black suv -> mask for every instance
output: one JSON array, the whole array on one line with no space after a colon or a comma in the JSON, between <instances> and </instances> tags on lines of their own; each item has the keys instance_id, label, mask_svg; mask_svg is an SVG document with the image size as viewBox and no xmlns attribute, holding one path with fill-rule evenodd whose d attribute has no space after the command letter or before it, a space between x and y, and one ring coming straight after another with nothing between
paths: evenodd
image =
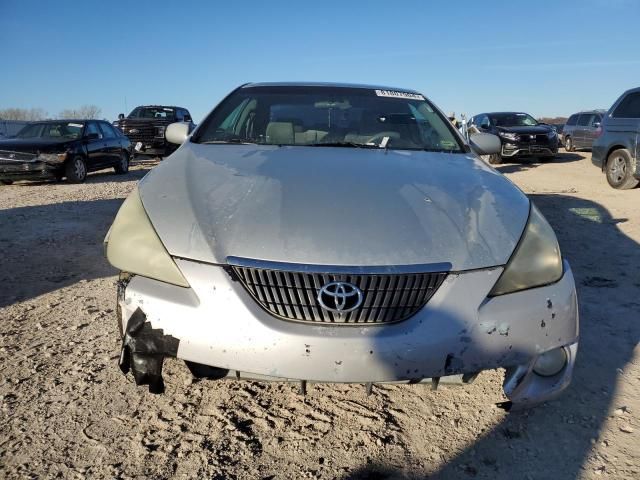
<instances>
[{"instance_id":1,"label":"black suv","mask_svg":"<svg viewBox=\"0 0 640 480\"><path fill-rule=\"evenodd\" d=\"M132 142L134 155L138 153L163 157L170 155L178 147L165 140L165 129L169 124L177 122L186 122L190 124L190 132L195 126L192 121L192 117L187 109L181 107L156 105L138 106L126 118L121 113L118 120L112 124L120 129Z\"/></svg>"},{"instance_id":2,"label":"black suv","mask_svg":"<svg viewBox=\"0 0 640 480\"><path fill-rule=\"evenodd\" d=\"M488 157L489 164L499 164L506 158L516 158L528 156L535 156L544 159L552 159L558 151L558 136L555 128L550 125L539 122L526 113L516 112L496 112L478 114L470 119L470 130L497 135L500 139L502 144L502 152Z\"/></svg>"},{"instance_id":3,"label":"black suv","mask_svg":"<svg viewBox=\"0 0 640 480\"><path fill-rule=\"evenodd\" d=\"M601 133L601 123L605 112L602 110L595 110L576 113L570 116L565 125L562 131L562 139L565 149L570 152L576 149L591 149L594 141Z\"/></svg>"}]
</instances>

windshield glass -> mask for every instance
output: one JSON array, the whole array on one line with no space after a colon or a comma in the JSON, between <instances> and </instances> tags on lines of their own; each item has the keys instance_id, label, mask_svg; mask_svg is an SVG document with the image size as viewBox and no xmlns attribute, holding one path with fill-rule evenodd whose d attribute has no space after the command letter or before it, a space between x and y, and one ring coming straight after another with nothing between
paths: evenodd
<instances>
[{"instance_id":1,"label":"windshield glass","mask_svg":"<svg viewBox=\"0 0 640 480\"><path fill-rule=\"evenodd\" d=\"M539 124L534 118L529 115L525 113L500 113L498 114L493 114L489 115L492 124L496 126L512 127L517 126L534 126Z\"/></svg>"},{"instance_id":2,"label":"windshield glass","mask_svg":"<svg viewBox=\"0 0 640 480\"><path fill-rule=\"evenodd\" d=\"M128 118L140 118L151 119L155 118L166 119L171 119L175 117L175 109L168 107L137 107L130 113Z\"/></svg>"},{"instance_id":3,"label":"windshield glass","mask_svg":"<svg viewBox=\"0 0 640 480\"><path fill-rule=\"evenodd\" d=\"M62 140L71 139L77 139L81 137L83 127L83 123L79 122L54 122L49 123L36 123L25 126L16 136L18 138L35 138L58 139Z\"/></svg>"},{"instance_id":4,"label":"windshield glass","mask_svg":"<svg viewBox=\"0 0 640 480\"><path fill-rule=\"evenodd\" d=\"M465 149L449 123L421 94L363 88L316 86L258 86L238 89L207 117L192 141L199 143L251 143L273 145L327 146L341 146L359 148L381 148L460 152Z\"/></svg>"}]
</instances>

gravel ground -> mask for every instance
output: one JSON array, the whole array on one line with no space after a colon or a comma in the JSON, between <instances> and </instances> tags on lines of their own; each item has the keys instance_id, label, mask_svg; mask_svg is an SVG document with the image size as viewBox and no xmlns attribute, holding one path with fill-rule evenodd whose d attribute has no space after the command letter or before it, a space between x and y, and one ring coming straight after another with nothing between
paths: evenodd
<instances>
[{"instance_id":1,"label":"gravel ground","mask_svg":"<svg viewBox=\"0 0 640 480\"><path fill-rule=\"evenodd\" d=\"M523 479L640 478L640 375L638 342L640 335L640 190L618 191L609 188L603 175L590 163L590 153L563 153L552 163L505 164L499 168L530 195L556 229L564 255L571 261L579 290L581 317L581 346L573 386L558 400L524 412L507 413L494 406L502 400L500 372L483 373L471 387L442 388L435 392L422 385L377 387L369 398L361 385L313 385L305 398L298 394L296 385L224 381L193 381L184 364L174 360L165 365L167 393L153 396L118 371L119 340L115 320L115 273L102 255L102 239L124 197L155 163L141 161L125 177L106 172L91 174L86 184L44 183L0 186L0 478L320 478L324 479L461 478Z\"/></svg>"}]
</instances>

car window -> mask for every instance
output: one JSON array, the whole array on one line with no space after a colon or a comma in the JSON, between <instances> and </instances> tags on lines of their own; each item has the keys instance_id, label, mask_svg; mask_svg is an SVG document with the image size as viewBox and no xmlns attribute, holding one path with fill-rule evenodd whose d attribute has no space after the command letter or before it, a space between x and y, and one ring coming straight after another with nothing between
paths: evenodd
<instances>
[{"instance_id":1,"label":"car window","mask_svg":"<svg viewBox=\"0 0 640 480\"><path fill-rule=\"evenodd\" d=\"M175 112L174 108L166 107L138 107L130 113L129 118L150 118L171 119L175 117Z\"/></svg>"},{"instance_id":2,"label":"car window","mask_svg":"<svg viewBox=\"0 0 640 480\"><path fill-rule=\"evenodd\" d=\"M100 127L102 131L105 138L115 138L117 135L113 130L111 126L105 122L100 122Z\"/></svg>"},{"instance_id":3,"label":"car window","mask_svg":"<svg viewBox=\"0 0 640 480\"><path fill-rule=\"evenodd\" d=\"M579 116L575 114L573 116L572 114L568 120L567 120L566 124L567 126L571 126L576 125L577 121Z\"/></svg>"},{"instance_id":4,"label":"car window","mask_svg":"<svg viewBox=\"0 0 640 480\"><path fill-rule=\"evenodd\" d=\"M491 123L493 125L501 127L532 126L538 125L538 122L531 116L525 113L494 113L488 115Z\"/></svg>"},{"instance_id":5,"label":"car window","mask_svg":"<svg viewBox=\"0 0 640 480\"><path fill-rule=\"evenodd\" d=\"M240 143L245 142L276 145L319 145L326 144L356 147L384 147L394 149L422 149L442 151L463 151L464 147L448 121L421 95L409 92L343 87L309 86L262 86L239 89L231 95L206 118L193 141L197 143Z\"/></svg>"},{"instance_id":6,"label":"car window","mask_svg":"<svg viewBox=\"0 0 640 480\"><path fill-rule=\"evenodd\" d=\"M87 136L90 134L98 134L99 138L102 138L103 136L95 122L89 122L86 126L84 135Z\"/></svg>"},{"instance_id":7,"label":"car window","mask_svg":"<svg viewBox=\"0 0 640 480\"><path fill-rule=\"evenodd\" d=\"M640 92L634 92L636 93L631 93L624 98L615 110L612 115L615 118L640 118Z\"/></svg>"},{"instance_id":8,"label":"car window","mask_svg":"<svg viewBox=\"0 0 640 480\"><path fill-rule=\"evenodd\" d=\"M587 126L590 124L591 118L594 116L591 114L581 114L578 120L577 125L580 126Z\"/></svg>"},{"instance_id":9,"label":"car window","mask_svg":"<svg viewBox=\"0 0 640 480\"><path fill-rule=\"evenodd\" d=\"M596 115L593 115L590 122L590 126L595 127L596 122L597 123L601 123L602 122L602 118L600 115L594 114Z\"/></svg>"},{"instance_id":10,"label":"car window","mask_svg":"<svg viewBox=\"0 0 640 480\"><path fill-rule=\"evenodd\" d=\"M66 139L75 139L80 138L84 126L84 122L63 121L61 122L52 122L31 124L22 129L16 136L18 138L45 138L65 140Z\"/></svg>"}]
</instances>

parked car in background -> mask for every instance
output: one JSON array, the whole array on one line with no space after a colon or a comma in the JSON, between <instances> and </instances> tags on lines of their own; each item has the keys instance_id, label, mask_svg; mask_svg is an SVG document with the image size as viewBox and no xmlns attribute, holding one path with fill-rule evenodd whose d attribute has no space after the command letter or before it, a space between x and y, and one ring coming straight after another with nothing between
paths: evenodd
<instances>
[{"instance_id":1,"label":"parked car in background","mask_svg":"<svg viewBox=\"0 0 640 480\"><path fill-rule=\"evenodd\" d=\"M604 116L601 127L602 131L592 145L592 162L606 173L607 182L615 189L628 189L636 187L640 182L640 88L636 88L623 93Z\"/></svg>"},{"instance_id":2,"label":"parked car in background","mask_svg":"<svg viewBox=\"0 0 640 480\"><path fill-rule=\"evenodd\" d=\"M502 152L487 157L488 162L492 164L498 164L507 159L535 156L545 160L553 159L558 150L558 136L555 129L550 125L541 123L527 113L517 112L495 112L475 115L470 121L470 127L480 132L496 134L502 141Z\"/></svg>"},{"instance_id":3,"label":"parked car in background","mask_svg":"<svg viewBox=\"0 0 640 480\"><path fill-rule=\"evenodd\" d=\"M190 114L186 108L173 106L154 105L138 106L125 118L124 114L120 114L118 120L112 124L118 128L129 138L133 146L133 154L143 154L164 157L170 155L177 147L165 140L165 129L169 124L177 122L185 122L190 125L190 131L195 127Z\"/></svg>"},{"instance_id":4,"label":"parked car in background","mask_svg":"<svg viewBox=\"0 0 640 480\"><path fill-rule=\"evenodd\" d=\"M593 110L576 113L570 116L563 130L561 138L566 151L570 152L579 149L591 149L594 141L600 135L602 130L601 125L605 110Z\"/></svg>"},{"instance_id":5,"label":"parked car in background","mask_svg":"<svg viewBox=\"0 0 640 480\"><path fill-rule=\"evenodd\" d=\"M61 179L66 177L69 182L79 183L84 181L88 172L112 167L119 174L127 173L129 166L130 142L124 135L105 121L91 120L55 120L34 122L26 126L13 137L0 140L0 181L6 184L19 180Z\"/></svg>"},{"instance_id":6,"label":"parked car in background","mask_svg":"<svg viewBox=\"0 0 640 480\"><path fill-rule=\"evenodd\" d=\"M554 231L534 204L506 178L471 153L490 154L501 150L499 138L489 134L472 134L468 145L443 113L418 91L355 84L247 84L230 93L190 136L184 122L168 126L167 139L183 145L171 159L155 168L124 201L105 239L107 260L121 272L117 295L117 322L123 335L120 368L156 393L163 392L162 365L165 356L184 359L195 376L299 381L303 393L307 382L365 383L369 391L376 382L430 383L436 388L441 377L456 376L467 384L483 370L506 367L504 389L511 402L524 407L557 396L570 383L578 344L578 314L575 287L570 265L562 258Z\"/></svg>"}]
</instances>

